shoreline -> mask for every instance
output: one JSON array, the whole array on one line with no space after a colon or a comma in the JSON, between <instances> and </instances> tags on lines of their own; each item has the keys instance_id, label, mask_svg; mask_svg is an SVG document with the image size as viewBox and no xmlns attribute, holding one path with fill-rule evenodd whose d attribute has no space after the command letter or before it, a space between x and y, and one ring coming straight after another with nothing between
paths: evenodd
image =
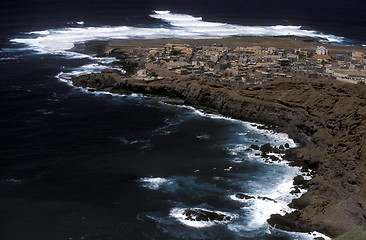
<instances>
[{"instance_id":1,"label":"shoreline","mask_svg":"<svg viewBox=\"0 0 366 240\"><path fill-rule=\"evenodd\" d=\"M137 93L144 96L144 97L156 100L164 104L172 105L179 108L180 107L186 108L200 112L199 115L203 117L224 119L226 121L236 121L250 125L253 129L253 131L257 131L265 135L286 134L286 139L294 142L295 146L285 147L288 143L284 144L285 148L281 149L282 144L278 146L271 143L266 143L263 145L259 145L253 144L246 149L247 152L249 148L254 151L257 147L261 148L268 145L274 152L268 151L270 152L259 150L260 154L268 156L260 161L266 164L276 164L296 169L300 172L291 178L291 184L292 186L286 194L292 196L293 200L298 198L297 194L305 194L301 191L307 191L305 185L309 177L311 180L312 174L311 169L304 170L300 164L296 163L293 160L285 158L287 153L302 147L300 143L291 138L287 133L281 131L281 129L276 126L271 125L271 126L256 122L251 122L246 120L233 118L220 114L217 110L195 105L185 105L183 99L170 98L165 96L160 96L151 94ZM330 239L329 237L319 232L313 231L306 232L300 231L294 231L290 229L285 230L285 229L275 227L269 224L270 230L272 229L277 232L297 233L302 234L298 236L311 237L315 239ZM255 194L251 195L248 195L241 192L236 192L229 196L233 201L244 202L246 198L238 198L237 195L241 195L253 199L261 199L277 203L275 198L271 198ZM183 220L178 217L172 216L182 223L187 226L196 227L196 225L188 223L190 220ZM106 94L121 95L125 93L113 93L107 90L99 90ZM266 154L283 154L284 156L274 159L270 157L271 156ZM221 212L215 210L201 209L214 214ZM285 206L287 206L291 209L290 213L296 209L290 206L291 202ZM95 92L90 89L86 89L87 92ZM197 208L180 208L183 209L199 209ZM74 85L70 83L70 86L81 88ZM286 212L285 208L284 208L280 210ZM219 220L217 223L222 224ZM300 180L296 180L300 176ZM213 223L209 221L208 224ZM228 216L232 216L229 213Z\"/></svg>"},{"instance_id":2,"label":"shoreline","mask_svg":"<svg viewBox=\"0 0 366 240\"><path fill-rule=\"evenodd\" d=\"M285 134L286 141L294 142L292 147L290 143L280 144L280 145L268 142L262 145L253 144L246 149L246 151L255 151L258 146L260 154L268 157L260 160L264 164L269 164L282 165L296 170L299 172L291 177L291 186L286 193L287 197L290 196L292 200L296 199L303 194L307 191L307 190L304 184L312 178L312 172L309 170L303 170L301 165L297 164L294 164L293 160L286 159L286 153L295 149L301 148L301 144L290 137L287 133L283 132L276 126L271 125L271 126L256 122L251 122L222 115L215 109L194 105L185 105L183 99L169 98L170 97L142 93L142 95L147 98L156 100L162 103L178 107L187 108L199 113L198 114L203 117L218 119L223 119L226 121L235 121L250 126L254 132L255 131L260 132L260 134L272 136L279 134ZM319 232L314 231L304 232L298 232L274 227L269 223L269 231L282 232L290 234L300 234L295 236L311 237L315 239L330 239L329 237ZM278 203L276 198L272 198L261 195L254 194L248 195L241 192L236 192L229 196L232 201L245 202L247 197L250 199L256 199L268 201L271 201L277 204ZM196 225L187 223L190 220L183 220L178 217L172 216L183 224L192 227L196 227ZM281 211L286 212L290 209L290 212L295 211L295 208L290 207L291 202L286 203L286 207L281 208ZM113 93L107 90L100 90L106 94L121 95L125 95L125 93ZM86 89L82 87L78 87L68 82L70 86L83 89L91 93L95 92L91 89ZM214 215L216 214L221 211L202 209ZM280 154L284 156L272 158L272 156L266 154ZM274 151L261 150L262 147L268 147ZM209 221L208 224L222 224L219 220L217 223ZM246 197L244 198L237 198L238 194ZM181 208L184 210L198 208ZM280 186L287 182L283 182L277 186ZM134 93L126 93L129 94L136 94ZM232 216L229 213L228 216ZM295 180L300 177L300 179Z\"/></svg>"},{"instance_id":3,"label":"shoreline","mask_svg":"<svg viewBox=\"0 0 366 240\"><path fill-rule=\"evenodd\" d=\"M234 90L220 84L200 81L193 78L166 79L162 81L145 82L135 81L128 77L111 72L106 72L98 74L92 74L81 79L73 80L75 85L92 87L103 90L108 87L114 92L125 90L138 93L157 95L183 99L185 104L192 105L201 105L218 110L220 114L245 121L257 122L279 127L277 131L286 132L290 138L301 144L298 148L288 151L288 158L297 159L293 162L315 171L315 175L308 183L308 192L292 203L297 210L293 213L288 214L284 217L279 215L272 216L269 223L285 230L300 231L317 231L332 237L339 235L364 222L366 213L366 201L364 197L366 185L362 178L366 172L366 168L362 162L366 154L362 147L365 134L366 87L362 85L355 85L343 83L336 81L317 81L297 82L293 80L279 80L238 90ZM320 43L304 41L309 38L287 37L239 37L241 38L196 40L188 39L120 40L109 41L106 49L125 48L161 46L168 42L176 41L181 43L200 44L214 43L239 45L238 43L252 45L254 40L259 45L277 43L277 46L286 46L290 48L294 46L313 47ZM345 51L351 49L365 50L360 47L348 47L332 45L328 48L337 51Z\"/></svg>"}]
</instances>

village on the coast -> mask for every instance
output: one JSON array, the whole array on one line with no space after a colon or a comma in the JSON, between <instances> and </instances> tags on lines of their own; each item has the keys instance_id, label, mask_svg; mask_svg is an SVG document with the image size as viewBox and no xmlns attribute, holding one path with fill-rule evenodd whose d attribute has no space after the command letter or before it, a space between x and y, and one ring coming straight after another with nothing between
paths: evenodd
<instances>
[{"instance_id":1,"label":"village on the coast","mask_svg":"<svg viewBox=\"0 0 366 240\"><path fill-rule=\"evenodd\" d=\"M163 47L155 48L135 48L126 53L131 59L138 63L137 71L132 77L136 80L151 81L162 80L169 77L190 76L198 77L210 81L218 81L232 85L239 86L261 84L278 79L309 80L313 80L330 79L353 83L366 83L366 55L362 52L355 51L351 52L330 52L325 46L318 46L313 49L288 49L277 47L264 47L258 46L229 48L218 44L214 44L207 46L191 46L187 44L167 44Z\"/></svg>"}]
</instances>

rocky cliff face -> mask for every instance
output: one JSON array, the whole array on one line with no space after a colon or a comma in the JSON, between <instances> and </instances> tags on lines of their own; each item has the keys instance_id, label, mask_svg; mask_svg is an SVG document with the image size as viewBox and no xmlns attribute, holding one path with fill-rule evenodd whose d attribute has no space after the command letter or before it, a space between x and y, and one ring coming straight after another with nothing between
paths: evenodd
<instances>
[{"instance_id":1,"label":"rocky cliff face","mask_svg":"<svg viewBox=\"0 0 366 240\"><path fill-rule=\"evenodd\" d=\"M74 84L79 85L100 88L110 88L114 91L126 90L143 93L162 95L184 99L186 104L201 105L217 109L221 113L234 118L277 126L301 143L302 147L289 152L289 157L297 163L315 170L315 176L308 183L308 192L299 199L294 201L291 205L298 210L286 216L273 215L269 221L273 225L281 228L302 231L315 230L331 236L336 236L366 221L366 146L366 85L355 85L336 82L312 82L278 81L237 90L230 86L217 82L210 82L191 78L167 79L160 81L149 82L135 81L114 73L91 74L82 78L75 79Z\"/></svg>"}]
</instances>

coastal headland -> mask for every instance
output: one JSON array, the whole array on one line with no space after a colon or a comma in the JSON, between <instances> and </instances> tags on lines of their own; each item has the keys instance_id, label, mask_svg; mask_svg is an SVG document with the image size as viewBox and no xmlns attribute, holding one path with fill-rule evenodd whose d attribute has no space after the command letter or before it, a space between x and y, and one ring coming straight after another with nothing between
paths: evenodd
<instances>
[{"instance_id":1,"label":"coastal headland","mask_svg":"<svg viewBox=\"0 0 366 240\"><path fill-rule=\"evenodd\" d=\"M366 142L366 86L362 80L363 69L357 69L361 63L357 62L356 53L366 54L364 48L322 44L313 39L293 37L237 37L239 38L193 40L189 39L123 40L114 40L100 45L93 43L86 44L86 49L103 49L103 56L114 56L120 60L119 64L128 72L124 74L112 69L106 69L101 72L78 77L72 80L74 85L88 87L90 91L100 90L121 93L130 92L169 97L185 104L210 108L224 115L243 120L262 123L287 133L301 145L299 148L288 150L286 157L295 164L315 171L312 180L300 182L306 185L307 192L290 204L296 211L285 216L272 215L268 222L272 225L286 230L299 231L318 231L332 237L338 236L351 229L366 222ZM341 64L350 65L352 71L357 70L358 76L339 75L335 74L342 70ZM321 44L327 52L317 59L315 52ZM206 56L210 59L207 66L198 62L206 62L202 54L206 51L213 51ZM268 60L261 62L262 57ZM183 63L189 63L186 67Z\"/></svg>"}]
</instances>

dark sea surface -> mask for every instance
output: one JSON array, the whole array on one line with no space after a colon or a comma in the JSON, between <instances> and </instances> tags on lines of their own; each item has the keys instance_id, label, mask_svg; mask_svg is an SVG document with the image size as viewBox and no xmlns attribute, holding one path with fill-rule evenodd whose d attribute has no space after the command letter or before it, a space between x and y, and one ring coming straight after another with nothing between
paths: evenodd
<instances>
[{"instance_id":1,"label":"dark sea surface","mask_svg":"<svg viewBox=\"0 0 366 240\"><path fill-rule=\"evenodd\" d=\"M206 114L189 107L167 105L157 100L138 95L118 96L102 93L89 93L84 90L70 86L68 79L73 76L100 70L113 59L99 59L69 52L74 43L96 39L127 38L194 37L224 37L249 33L253 35L309 34L332 39L338 44L366 44L366 19L364 1L181 1L177 2L165 1L24 1L3 1L0 10L0 192L0 240L154 239L312 239L312 235L283 232L269 227L266 221L270 214L288 211L287 205L295 196L291 195L293 177L301 173L298 168L289 167L284 163L267 163L253 152L244 151L252 144L260 145L270 143L277 146L287 143L294 147L295 143L284 134L258 129L253 124ZM197 208L223 212L235 219L227 223L183 221L178 213L187 208ZM233 196L237 193L274 198L277 202L258 199L240 201ZM153 10L171 10L167 12L154 13Z\"/></svg>"}]
</instances>

